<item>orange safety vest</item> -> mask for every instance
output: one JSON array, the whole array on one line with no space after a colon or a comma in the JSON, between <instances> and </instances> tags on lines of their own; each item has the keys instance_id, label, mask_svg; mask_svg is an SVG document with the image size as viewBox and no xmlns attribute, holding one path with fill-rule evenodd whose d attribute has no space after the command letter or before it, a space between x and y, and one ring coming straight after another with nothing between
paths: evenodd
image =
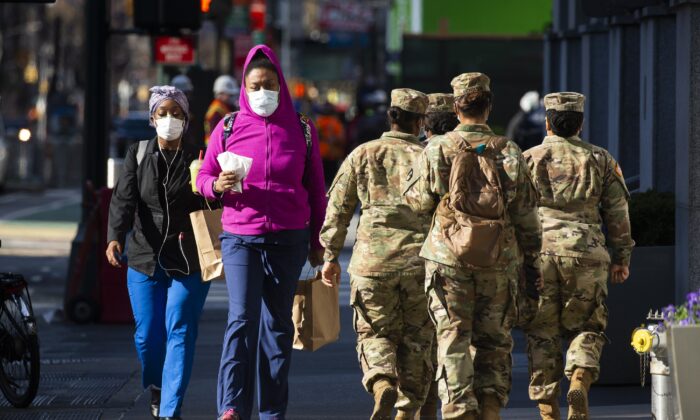
<instances>
[{"instance_id":1,"label":"orange safety vest","mask_svg":"<svg viewBox=\"0 0 700 420\"><path fill-rule=\"evenodd\" d=\"M204 127L205 135L205 145L207 145L209 141L211 134L220 120L224 118L227 114L233 111L230 105L218 99L214 99L210 105L205 115Z\"/></svg>"},{"instance_id":2,"label":"orange safety vest","mask_svg":"<svg viewBox=\"0 0 700 420\"><path fill-rule=\"evenodd\" d=\"M345 137L344 128L341 122L336 116L330 115L321 115L317 117L316 125L319 138L319 146L321 157L325 160L338 160L342 159L345 151Z\"/></svg>"}]
</instances>

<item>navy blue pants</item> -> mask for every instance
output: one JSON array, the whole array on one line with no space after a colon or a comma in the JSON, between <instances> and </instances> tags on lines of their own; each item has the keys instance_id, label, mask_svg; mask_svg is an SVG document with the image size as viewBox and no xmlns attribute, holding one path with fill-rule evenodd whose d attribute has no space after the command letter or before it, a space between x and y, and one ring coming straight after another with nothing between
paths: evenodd
<instances>
[{"instance_id":1,"label":"navy blue pants","mask_svg":"<svg viewBox=\"0 0 700 420\"><path fill-rule=\"evenodd\" d=\"M162 388L160 410L160 416L165 417L179 416L182 403L192 370L199 320L210 285L201 281L201 276L199 272L186 276L168 276L165 271L158 267L152 277L129 268L127 275L127 284L136 326L134 337L136 349L142 366L142 383L145 388L152 386Z\"/></svg>"},{"instance_id":2,"label":"navy blue pants","mask_svg":"<svg viewBox=\"0 0 700 420\"><path fill-rule=\"evenodd\" d=\"M257 379L258 404L261 420L284 420L288 397L288 375L290 367L294 328L291 318L292 306L298 280L308 254L309 235L308 230L293 230L254 236L243 236L225 232L221 235L222 255L229 296L228 322L225 333L218 382L218 409L220 415L232 408L245 420L250 418L253 405L254 387Z\"/></svg>"}]
</instances>

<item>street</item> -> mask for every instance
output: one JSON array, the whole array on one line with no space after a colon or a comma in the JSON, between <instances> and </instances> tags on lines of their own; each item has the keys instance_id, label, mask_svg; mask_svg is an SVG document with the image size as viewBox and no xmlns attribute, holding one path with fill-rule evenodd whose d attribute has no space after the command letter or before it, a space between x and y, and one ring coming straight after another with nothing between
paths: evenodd
<instances>
[{"instance_id":1,"label":"street","mask_svg":"<svg viewBox=\"0 0 700 420\"><path fill-rule=\"evenodd\" d=\"M32 407L23 410L10 408L8 403L0 397L0 419L150 419L147 394L140 387L140 371L132 339L132 325L76 325L64 319L61 310L70 242L74 236L80 209L80 195L78 190L50 190L43 193L12 193L0 196L0 236L3 246L0 250L0 266L2 270L22 273L29 279L34 307L38 317L41 344L42 372L39 392ZM372 406L371 397L360 386L361 373L355 353L355 336L351 326L352 313L349 305L349 278L344 272L340 289L341 311L341 335L339 341L312 353L295 351L290 378L289 419L368 419ZM222 336L226 319L226 286L218 281L212 285L201 321L194 372L183 406L183 419L214 419L216 415L216 379ZM594 387L591 393L592 419L650 419L649 390L634 386ZM534 419L538 413L527 397L527 362L522 334L515 332L513 387L510 404L503 414L504 419ZM350 234L341 261L342 266L347 267L354 237Z\"/></svg>"}]
</instances>

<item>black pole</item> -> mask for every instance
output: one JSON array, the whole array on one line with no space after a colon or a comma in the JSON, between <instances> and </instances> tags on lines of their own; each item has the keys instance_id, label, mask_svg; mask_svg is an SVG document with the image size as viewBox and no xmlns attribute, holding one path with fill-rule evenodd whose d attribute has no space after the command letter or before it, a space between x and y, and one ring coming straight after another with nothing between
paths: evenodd
<instances>
[{"instance_id":1,"label":"black pole","mask_svg":"<svg viewBox=\"0 0 700 420\"><path fill-rule=\"evenodd\" d=\"M108 144L108 126L110 107L108 64L109 6L109 0L91 0L85 2L85 27L86 59L85 63L86 77L84 116L83 159L84 168L83 173L84 186L89 181L95 189L106 185L106 167ZM87 212L84 207L82 221L86 218ZM84 197L84 201L91 202L91 197ZM88 193L84 187L84 195Z\"/></svg>"}]
</instances>

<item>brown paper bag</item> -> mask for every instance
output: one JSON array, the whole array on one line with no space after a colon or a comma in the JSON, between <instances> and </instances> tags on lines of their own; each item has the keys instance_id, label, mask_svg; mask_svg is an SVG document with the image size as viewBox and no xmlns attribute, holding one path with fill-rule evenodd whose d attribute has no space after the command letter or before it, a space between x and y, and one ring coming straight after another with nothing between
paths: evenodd
<instances>
[{"instance_id":1,"label":"brown paper bag","mask_svg":"<svg viewBox=\"0 0 700 420\"><path fill-rule=\"evenodd\" d=\"M221 221L222 215L222 209L216 209L214 210L201 210L190 213L190 218L197 247L202 279L204 281L209 281L223 279L224 275L221 251L221 245L219 237L223 230Z\"/></svg>"},{"instance_id":2,"label":"brown paper bag","mask_svg":"<svg viewBox=\"0 0 700 420\"><path fill-rule=\"evenodd\" d=\"M299 281L294 299L292 318L295 328L293 348L299 350L314 351L327 344L338 341L340 329L339 310L339 293L338 286L330 288L321 283L321 275L319 271L314 278Z\"/></svg>"}]
</instances>

